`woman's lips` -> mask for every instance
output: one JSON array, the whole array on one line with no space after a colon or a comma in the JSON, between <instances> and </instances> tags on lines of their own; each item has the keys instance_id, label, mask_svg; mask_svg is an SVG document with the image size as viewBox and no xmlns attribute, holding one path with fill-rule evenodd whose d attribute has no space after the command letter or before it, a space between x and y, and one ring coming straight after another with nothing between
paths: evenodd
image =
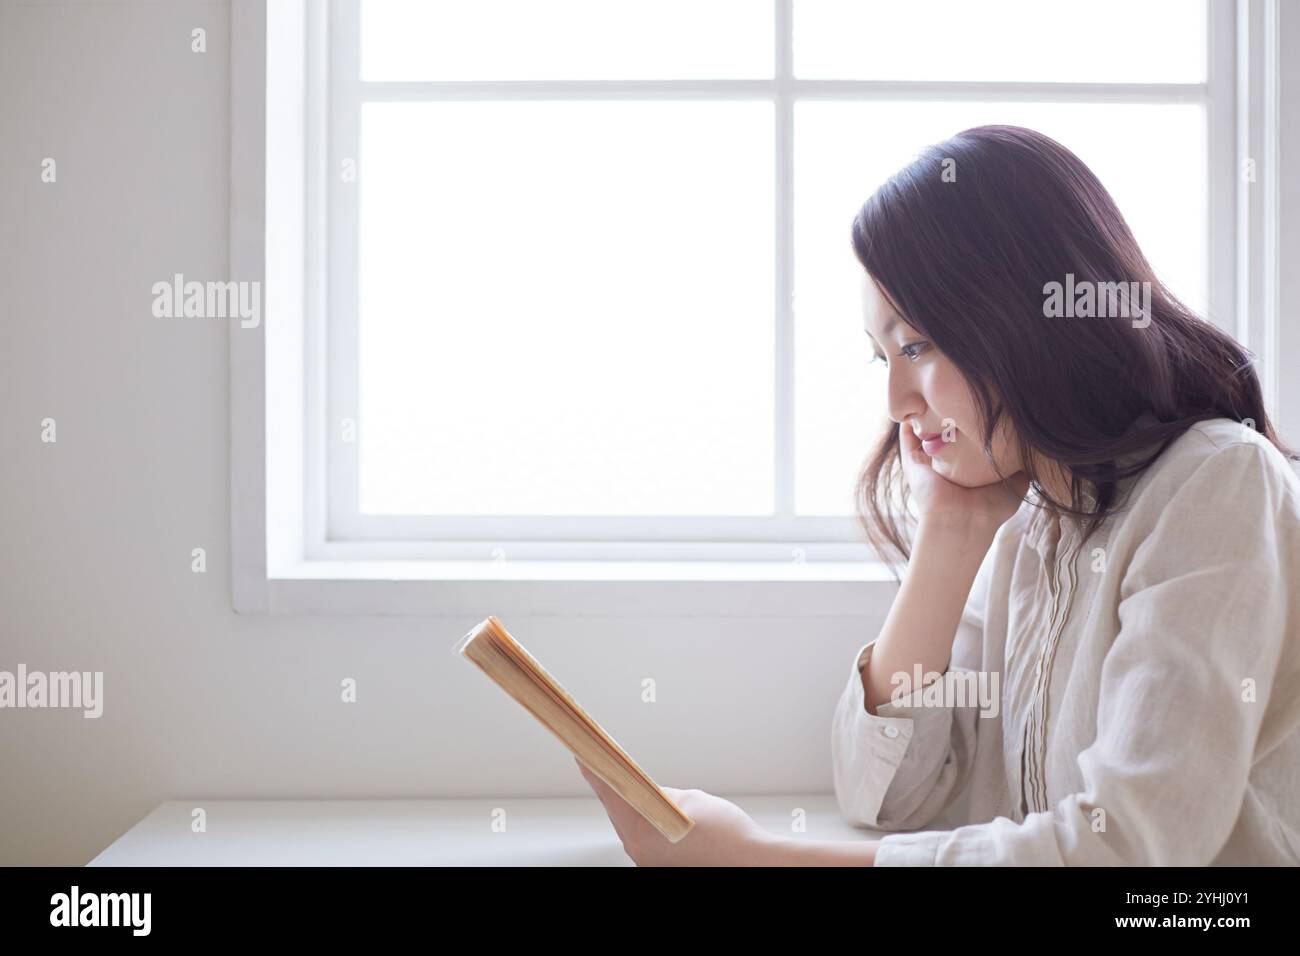
<instances>
[{"instance_id":1,"label":"woman's lips","mask_svg":"<svg viewBox=\"0 0 1300 956\"><path fill-rule=\"evenodd\" d=\"M921 442L922 449L928 454L933 456L943 449L947 443L943 441L941 433L933 433L931 434L923 434L918 436Z\"/></svg>"}]
</instances>

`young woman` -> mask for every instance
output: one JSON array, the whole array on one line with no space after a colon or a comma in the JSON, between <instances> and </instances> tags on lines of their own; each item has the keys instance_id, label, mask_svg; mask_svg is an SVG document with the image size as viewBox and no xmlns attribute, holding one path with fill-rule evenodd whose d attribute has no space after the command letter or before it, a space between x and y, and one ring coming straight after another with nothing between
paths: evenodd
<instances>
[{"instance_id":1,"label":"young woman","mask_svg":"<svg viewBox=\"0 0 1300 956\"><path fill-rule=\"evenodd\" d=\"M860 516L868 539L885 561L906 562L900 589L880 634L857 652L833 719L832 749L835 793L846 817L886 835L854 842L798 840L766 833L733 804L697 790L670 790L697 827L676 845L666 841L602 782L585 771L631 856L639 864L1084 865L1274 865L1300 862L1300 480L1266 413L1250 352L1193 313L1158 282L1110 195L1077 156L1046 136L1016 126L972 128L928 149L873 193L854 221L851 238L864 272L865 329L888 373L889 424L859 479Z\"/></svg>"}]
</instances>

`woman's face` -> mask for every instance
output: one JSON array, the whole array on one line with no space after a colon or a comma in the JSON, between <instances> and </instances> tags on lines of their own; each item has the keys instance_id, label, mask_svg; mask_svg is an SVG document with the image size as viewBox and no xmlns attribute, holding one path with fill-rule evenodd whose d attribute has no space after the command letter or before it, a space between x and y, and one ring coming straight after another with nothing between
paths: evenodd
<instances>
[{"instance_id":1,"label":"woman's face","mask_svg":"<svg viewBox=\"0 0 1300 956\"><path fill-rule=\"evenodd\" d=\"M891 305L868 274L863 273L864 325L876 357L887 364L889 417L896 423L903 422L921 437L940 436L925 448L935 472L963 487L976 487L995 483L1023 469L1018 451L1012 443L1013 432L1004 417L993 444L994 456L1003 474L999 475L985 457L980 446L980 416L965 378L943 353L913 330Z\"/></svg>"}]
</instances>

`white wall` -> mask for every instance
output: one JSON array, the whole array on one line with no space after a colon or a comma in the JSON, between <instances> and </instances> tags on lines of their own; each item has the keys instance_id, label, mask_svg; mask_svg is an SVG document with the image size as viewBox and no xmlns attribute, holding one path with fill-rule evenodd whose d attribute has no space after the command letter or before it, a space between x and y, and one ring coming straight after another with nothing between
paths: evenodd
<instances>
[{"instance_id":1,"label":"white wall","mask_svg":"<svg viewBox=\"0 0 1300 956\"><path fill-rule=\"evenodd\" d=\"M3 538L0 544L0 669L104 671L106 712L96 721L69 710L0 710L0 864L83 864L165 799L482 796L590 794L565 750L471 666L447 650L476 620L318 619L236 616L229 596L228 330L221 319L155 319L150 285L177 272L202 280L226 277L228 243L229 11L227 2L141 2L0 5L0 359ZM727 793L830 791L829 720L855 652L880 627L879 615L860 619L510 620L510 627L661 784ZM357 678L359 702L339 703L340 680ZM57 444L42 444L39 423L48 416L57 421ZM190 53L190 30L206 28L208 53ZM192 574L190 552L207 548L208 573ZM640 702L643 677L657 679L658 702ZM40 182L41 160L57 161L57 183Z\"/></svg>"}]
</instances>

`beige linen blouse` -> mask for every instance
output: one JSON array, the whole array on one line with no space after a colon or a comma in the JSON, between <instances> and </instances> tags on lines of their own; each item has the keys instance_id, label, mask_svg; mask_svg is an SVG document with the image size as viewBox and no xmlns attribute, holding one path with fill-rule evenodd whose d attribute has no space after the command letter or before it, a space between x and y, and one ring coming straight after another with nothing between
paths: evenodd
<instances>
[{"instance_id":1,"label":"beige linen blouse","mask_svg":"<svg viewBox=\"0 0 1300 956\"><path fill-rule=\"evenodd\" d=\"M860 649L833 717L832 746L835 791L841 811L853 822L889 832L881 840L875 865L1272 865L1300 863L1300 481L1288 460L1249 425L1221 417L1198 423L1173 442L1145 472L1131 480L1126 510L1110 516L1072 560L1080 529L1071 519L1055 520L1028 502L999 529L974 581L953 645L947 684L984 677L998 706L925 687L867 713L859 670L870 658L875 640ZM960 803L969 807L957 820L940 819Z\"/></svg>"}]
</instances>

